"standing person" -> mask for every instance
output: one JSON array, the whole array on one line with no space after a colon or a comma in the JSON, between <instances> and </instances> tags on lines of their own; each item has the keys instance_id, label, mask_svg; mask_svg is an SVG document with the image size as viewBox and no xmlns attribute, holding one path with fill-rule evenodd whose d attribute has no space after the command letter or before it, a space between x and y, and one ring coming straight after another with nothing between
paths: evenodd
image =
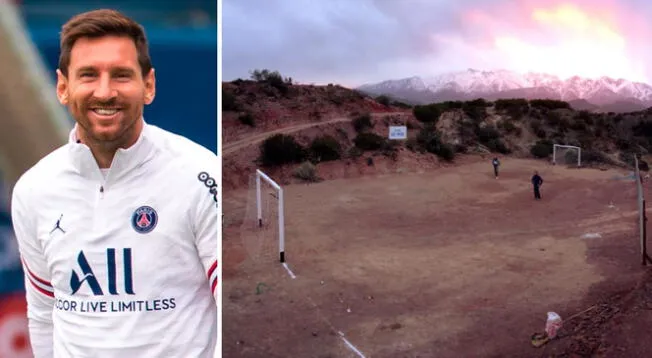
<instances>
[{"instance_id":1,"label":"standing person","mask_svg":"<svg viewBox=\"0 0 652 358\"><path fill-rule=\"evenodd\" d=\"M144 30L138 23L113 10L97 10L74 16L62 28L56 90L60 103L66 106L76 123L70 134L68 143L52 152L23 174L15 186L12 199L12 219L25 274L30 339L35 358L68 357L213 357L217 339L217 185L211 174L217 170L216 154L187 139L146 123L143 118L143 108L154 100L156 83Z\"/></svg>"},{"instance_id":2,"label":"standing person","mask_svg":"<svg viewBox=\"0 0 652 358\"><path fill-rule=\"evenodd\" d=\"M500 162L497 157L494 157L492 161L493 168L494 170L495 178L498 179L499 171L498 169L500 165Z\"/></svg>"},{"instance_id":3,"label":"standing person","mask_svg":"<svg viewBox=\"0 0 652 358\"><path fill-rule=\"evenodd\" d=\"M531 179L532 185L533 185L534 193L535 200L539 200L541 199L540 188L543 183L543 179L541 177L538 173L538 171L534 171L534 174Z\"/></svg>"}]
</instances>

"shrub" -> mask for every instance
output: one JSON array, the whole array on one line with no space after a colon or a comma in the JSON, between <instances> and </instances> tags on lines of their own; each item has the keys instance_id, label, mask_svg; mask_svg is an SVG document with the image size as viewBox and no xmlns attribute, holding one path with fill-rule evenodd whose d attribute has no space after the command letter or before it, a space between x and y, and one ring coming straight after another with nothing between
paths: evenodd
<instances>
[{"instance_id":1,"label":"shrub","mask_svg":"<svg viewBox=\"0 0 652 358\"><path fill-rule=\"evenodd\" d=\"M520 119L525 113L529 107L529 102L525 99L499 99L494 102L495 110L506 113L511 117L516 120Z\"/></svg>"},{"instance_id":2,"label":"shrub","mask_svg":"<svg viewBox=\"0 0 652 358\"><path fill-rule=\"evenodd\" d=\"M576 131L581 132L587 132L588 128L587 124L584 120L577 118L576 118L570 123L570 128Z\"/></svg>"},{"instance_id":3,"label":"shrub","mask_svg":"<svg viewBox=\"0 0 652 358\"><path fill-rule=\"evenodd\" d=\"M255 119L251 113L246 113L239 116L238 119L242 124L254 127L256 126Z\"/></svg>"},{"instance_id":4,"label":"shrub","mask_svg":"<svg viewBox=\"0 0 652 358\"><path fill-rule=\"evenodd\" d=\"M301 162L305 157L305 150L292 136L283 134L277 134L264 140L260 147L261 160L264 166L269 166L282 165L284 164Z\"/></svg>"},{"instance_id":5,"label":"shrub","mask_svg":"<svg viewBox=\"0 0 652 358\"><path fill-rule=\"evenodd\" d=\"M618 138L616 141L616 146L619 150L628 151L632 147L632 143L631 141L624 138Z\"/></svg>"},{"instance_id":6,"label":"shrub","mask_svg":"<svg viewBox=\"0 0 652 358\"><path fill-rule=\"evenodd\" d=\"M487 107L491 106L491 103L482 98L477 98L477 99L469 101L468 100L465 104L469 106L476 107Z\"/></svg>"},{"instance_id":7,"label":"shrub","mask_svg":"<svg viewBox=\"0 0 652 358\"><path fill-rule=\"evenodd\" d=\"M549 99L534 99L530 101L530 106L535 107L546 108L550 110L559 109L570 109L571 107L569 103L564 101Z\"/></svg>"},{"instance_id":8,"label":"shrub","mask_svg":"<svg viewBox=\"0 0 652 358\"><path fill-rule=\"evenodd\" d=\"M486 146L492 151L497 152L503 154L509 154L512 152L511 151L500 138L496 138L489 140L486 144Z\"/></svg>"},{"instance_id":9,"label":"shrub","mask_svg":"<svg viewBox=\"0 0 652 358\"><path fill-rule=\"evenodd\" d=\"M632 129L635 136L647 137L648 138L652 137L652 121L642 121L635 125Z\"/></svg>"},{"instance_id":10,"label":"shrub","mask_svg":"<svg viewBox=\"0 0 652 358\"><path fill-rule=\"evenodd\" d=\"M552 154L553 150L553 144L551 141L545 140L541 140L537 142L536 143L536 144L532 146L530 151L533 156L539 158L546 158L550 156Z\"/></svg>"},{"instance_id":11,"label":"shrub","mask_svg":"<svg viewBox=\"0 0 652 358\"><path fill-rule=\"evenodd\" d=\"M582 163L585 164L589 164L593 163L600 164L613 164L611 159L609 159L606 155L601 152L592 150L583 150L582 153Z\"/></svg>"},{"instance_id":12,"label":"shrub","mask_svg":"<svg viewBox=\"0 0 652 358\"><path fill-rule=\"evenodd\" d=\"M476 136L475 131L476 126L472 123L467 122L463 121L458 124L458 133L462 144L467 145L473 145L476 140Z\"/></svg>"},{"instance_id":13,"label":"shrub","mask_svg":"<svg viewBox=\"0 0 652 358\"><path fill-rule=\"evenodd\" d=\"M424 123L436 123L438 120L442 112L436 104L432 104L428 105L418 105L413 108L413 113L416 119Z\"/></svg>"},{"instance_id":14,"label":"shrub","mask_svg":"<svg viewBox=\"0 0 652 358\"><path fill-rule=\"evenodd\" d=\"M354 128L356 132L360 133L366 130L373 128L373 123L372 123L370 114L366 113L368 114L363 114L354 119L352 123Z\"/></svg>"},{"instance_id":15,"label":"shrub","mask_svg":"<svg viewBox=\"0 0 652 358\"><path fill-rule=\"evenodd\" d=\"M363 150L355 146L354 146L350 148L347 153L349 158L358 158L364 154Z\"/></svg>"},{"instance_id":16,"label":"shrub","mask_svg":"<svg viewBox=\"0 0 652 358\"><path fill-rule=\"evenodd\" d=\"M312 157L316 159L317 162L324 161L330 161L337 160L341 158L341 151L342 151L340 143L333 137L328 135L326 135L315 138L310 145L310 150Z\"/></svg>"},{"instance_id":17,"label":"shrub","mask_svg":"<svg viewBox=\"0 0 652 358\"><path fill-rule=\"evenodd\" d=\"M361 149L366 151L373 150L378 150L382 148L385 144L386 140L385 138L374 133L363 132L358 134L354 139L355 146Z\"/></svg>"},{"instance_id":18,"label":"shrub","mask_svg":"<svg viewBox=\"0 0 652 358\"><path fill-rule=\"evenodd\" d=\"M495 140L500 138L500 134L496 128L492 125L486 125L488 126L481 127L477 127L475 131L476 134L478 138L478 141L482 143L482 144L486 144L490 142L491 140Z\"/></svg>"},{"instance_id":19,"label":"shrub","mask_svg":"<svg viewBox=\"0 0 652 358\"><path fill-rule=\"evenodd\" d=\"M635 167L634 154L635 153L630 152L626 152L624 151L619 153L619 159L626 164L631 167Z\"/></svg>"},{"instance_id":20,"label":"shrub","mask_svg":"<svg viewBox=\"0 0 652 358\"><path fill-rule=\"evenodd\" d=\"M438 151L436 154L441 158L449 162L453 161L455 156L455 151L451 145L445 143L441 143Z\"/></svg>"},{"instance_id":21,"label":"shrub","mask_svg":"<svg viewBox=\"0 0 652 358\"><path fill-rule=\"evenodd\" d=\"M238 111L240 108L237 102L235 95L233 94L229 91L223 91L222 94L222 110L225 111Z\"/></svg>"},{"instance_id":22,"label":"shrub","mask_svg":"<svg viewBox=\"0 0 652 358\"><path fill-rule=\"evenodd\" d=\"M445 101L445 102L430 104L433 106L435 106L439 108L442 112L454 109L462 109L465 105L467 103L460 101Z\"/></svg>"},{"instance_id":23,"label":"shrub","mask_svg":"<svg viewBox=\"0 0 652 358\"><path fill-rule=\"evenodd\" d=\"M379 95L381 96L376 97L376 101L381 104L385 106L389 106L391 102L391 100L388 96L384 95Z\"/></svg>"},{"instance_id":24,"label":"shrub","mask_svg":"<svg viewBox=\"0 0 652 358\"><path fill-rule=\"evenodd\" d=\"M579 120L583 121L585 124L589 125L593 125L594 123L593 119L590 112L585 110L581 110L576 114L576 118Z\"/></svg>"},{"instance_id":25,"label":"shrub","mask_svg":"<svg viewBox=\"0 0 652 358\"><path fill-rule=\"evenodd\" d=\"M275 88L282 94L287 94L289 90L289 86L292 85L292 78L283 79L282 75L277 71L270 71L267 69L262 70L255 70L251 72L251 79L259 82L266 83Z\"/></svg>"},{"instance_id":26,"label":"shrub","mask_svg":"<svg viewBox=\"0 0 652 358\"><path fill-rule=\"evenodd\" d=\"M521 136L522 132L521 128L516 126L513 122L509 121L503 121L505 120L498 122L498 127L505 131L505 132L509 134L513 134L517 136Z\"/></svg>"},{"instance_id":27,"label":"shrub","mask_svg":"<svg viewBox=\"0 0 652 358\"><path fill-rule=\"evenodd\" d=\"M479 123L483 121L485 119L486 115L486 107L478 104L474 105L468 104L470 103L465 103L463 110L466 115L474 121L474 123Z\"/></svg>"},{"instance_id":28,"label":"shrub","mask_svg":"<svg viewBox=\"0 0 652 358\"><path fill-rule=\"evenodd\" d=\"M383 155L392 159L395 160L397 159L398 153L399 142L398 142L394 140L385 140L382 149L381 147L382 153Z\"/></svg>"},{"instance_id":29,"label":"shrub","mask_svg":"<svg viewBox=\"0 0 652 358\"><path fill-rule=\"evenodd\" d=\"M421 147L425 149L425 151L432 153L447 161L451 161L454 159L455 153L454 149L449 145L441 141L439 133L435 131L430 128L425 128L421 130L417 136L417 141Z\"/></svg>"},{"instance_id":30,"label":"shrub","mask_svg":"<svg viewBox=\"0 0 652 358\"><path fill-rule=\"evenodd\" d=\"M310 162L304 162L298 167L293 171L293 176L300 179L305 181L314 182L318 181L318 178L316 174L316 169L315 165Z\"/></svg>"}]
</instances>

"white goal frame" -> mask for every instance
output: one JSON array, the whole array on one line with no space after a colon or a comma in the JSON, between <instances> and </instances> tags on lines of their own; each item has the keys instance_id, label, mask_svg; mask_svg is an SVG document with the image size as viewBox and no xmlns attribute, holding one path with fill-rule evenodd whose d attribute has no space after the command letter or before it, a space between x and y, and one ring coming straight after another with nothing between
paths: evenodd
<instances>
[{"instance_id":1,"label":"white goal frame","mask_svg":"<svg viewBox=\"0 0 652 358\"><path fill-rule=\"evenodd\" d=\"M279 254L281 263L285 263L285 252L284 248L285 240L284 233L285 235L284 224L284 202L283 189L273 180L259 169L256 169L256 200L257 212L258 226L262 227L263 223L262 214L262 190L261 185L263 180L266 182L276 190L278 203L278 219L279 241Z\"/></svg>"},{"instance_id":2,"label":"white goal frame","mask_svg":"<svg viewBox=\"0 0 652 358\"><path fill-rule=\"evenodd\" d=\"M577 160L577 166L581 168L581 148L577 146L565 145L557 144L553 144L553 148L552 163L554 165L556 165L556 158L557 148L565 148L576 149L578 153Z\"/></svg>"}]
</instances>

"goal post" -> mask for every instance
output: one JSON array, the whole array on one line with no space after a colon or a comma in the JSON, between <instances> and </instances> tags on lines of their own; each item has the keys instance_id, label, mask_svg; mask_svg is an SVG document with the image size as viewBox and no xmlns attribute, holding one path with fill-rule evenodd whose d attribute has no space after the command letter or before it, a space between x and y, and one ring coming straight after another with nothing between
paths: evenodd
<instances>
[{"instance_id":1,"label":"goal post","mask_svg":"<svg viewBox=\"0 0 652 358\"><path fill-rule=\"evenodd\" d=\"M563 158L564 162L576 161L577 167L581 167L581 148L577 146L556 144L553 144L552 164L555 165L559 162L558 158ZM573 153L573 152L577 152L575 159L572 154L571 154L571 158L568 158L568 154Z\"/></svg>"},{"instance_id":2,"label":"goal post","mask_svg":"<svg viewBox=\"0 0 652 358\"><path fill-rule=\"evenodd\" d=\"M278 219L279 251L279 258L281 263L285 263L284 236L284 199L282 187L279 185L261 170L257 169L256 172L256 203L258 226L263 227L263 211L262 198L262 182L264 181L272 187L276 192L276 196L278 203L278 214L277 221Z\"/></svg>"}]
</instances>

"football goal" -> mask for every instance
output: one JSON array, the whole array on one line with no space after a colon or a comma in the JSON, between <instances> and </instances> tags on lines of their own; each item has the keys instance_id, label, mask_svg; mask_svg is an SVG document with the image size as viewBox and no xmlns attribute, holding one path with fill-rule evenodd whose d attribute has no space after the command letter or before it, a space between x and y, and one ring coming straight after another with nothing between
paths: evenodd
<instances>
[{"instance_id":1,"label":"football goal","mask_svg":"<svg viewBox=\"0 0 652 358\"><path fill-rule=\"evenodd\" d=\"M278 231L279 258L281 263L285 263L284 210L284 206L283 189L273 180L267 175L260 170L256 169L256 205L258 225L261 228L269 224ZM273 189L273 192L269 193L269 196L273 197L277 203L275 210L269 210L269 205L263 205L268 202L268 198L263 198L263 184L266 184ZM268 215L273 212L276 215Z\"/></svg>"},{"instance_id":2,"label":"football goal","mask_svg":"<svg viewBox=\"0 0 652 358\"><path fill-rule=\"evenodd\" d=\"M581 148L577 146L554 144L553 145L552 165L560 164L573 165L581 166Z\"/></svg>"}]
</instances>

